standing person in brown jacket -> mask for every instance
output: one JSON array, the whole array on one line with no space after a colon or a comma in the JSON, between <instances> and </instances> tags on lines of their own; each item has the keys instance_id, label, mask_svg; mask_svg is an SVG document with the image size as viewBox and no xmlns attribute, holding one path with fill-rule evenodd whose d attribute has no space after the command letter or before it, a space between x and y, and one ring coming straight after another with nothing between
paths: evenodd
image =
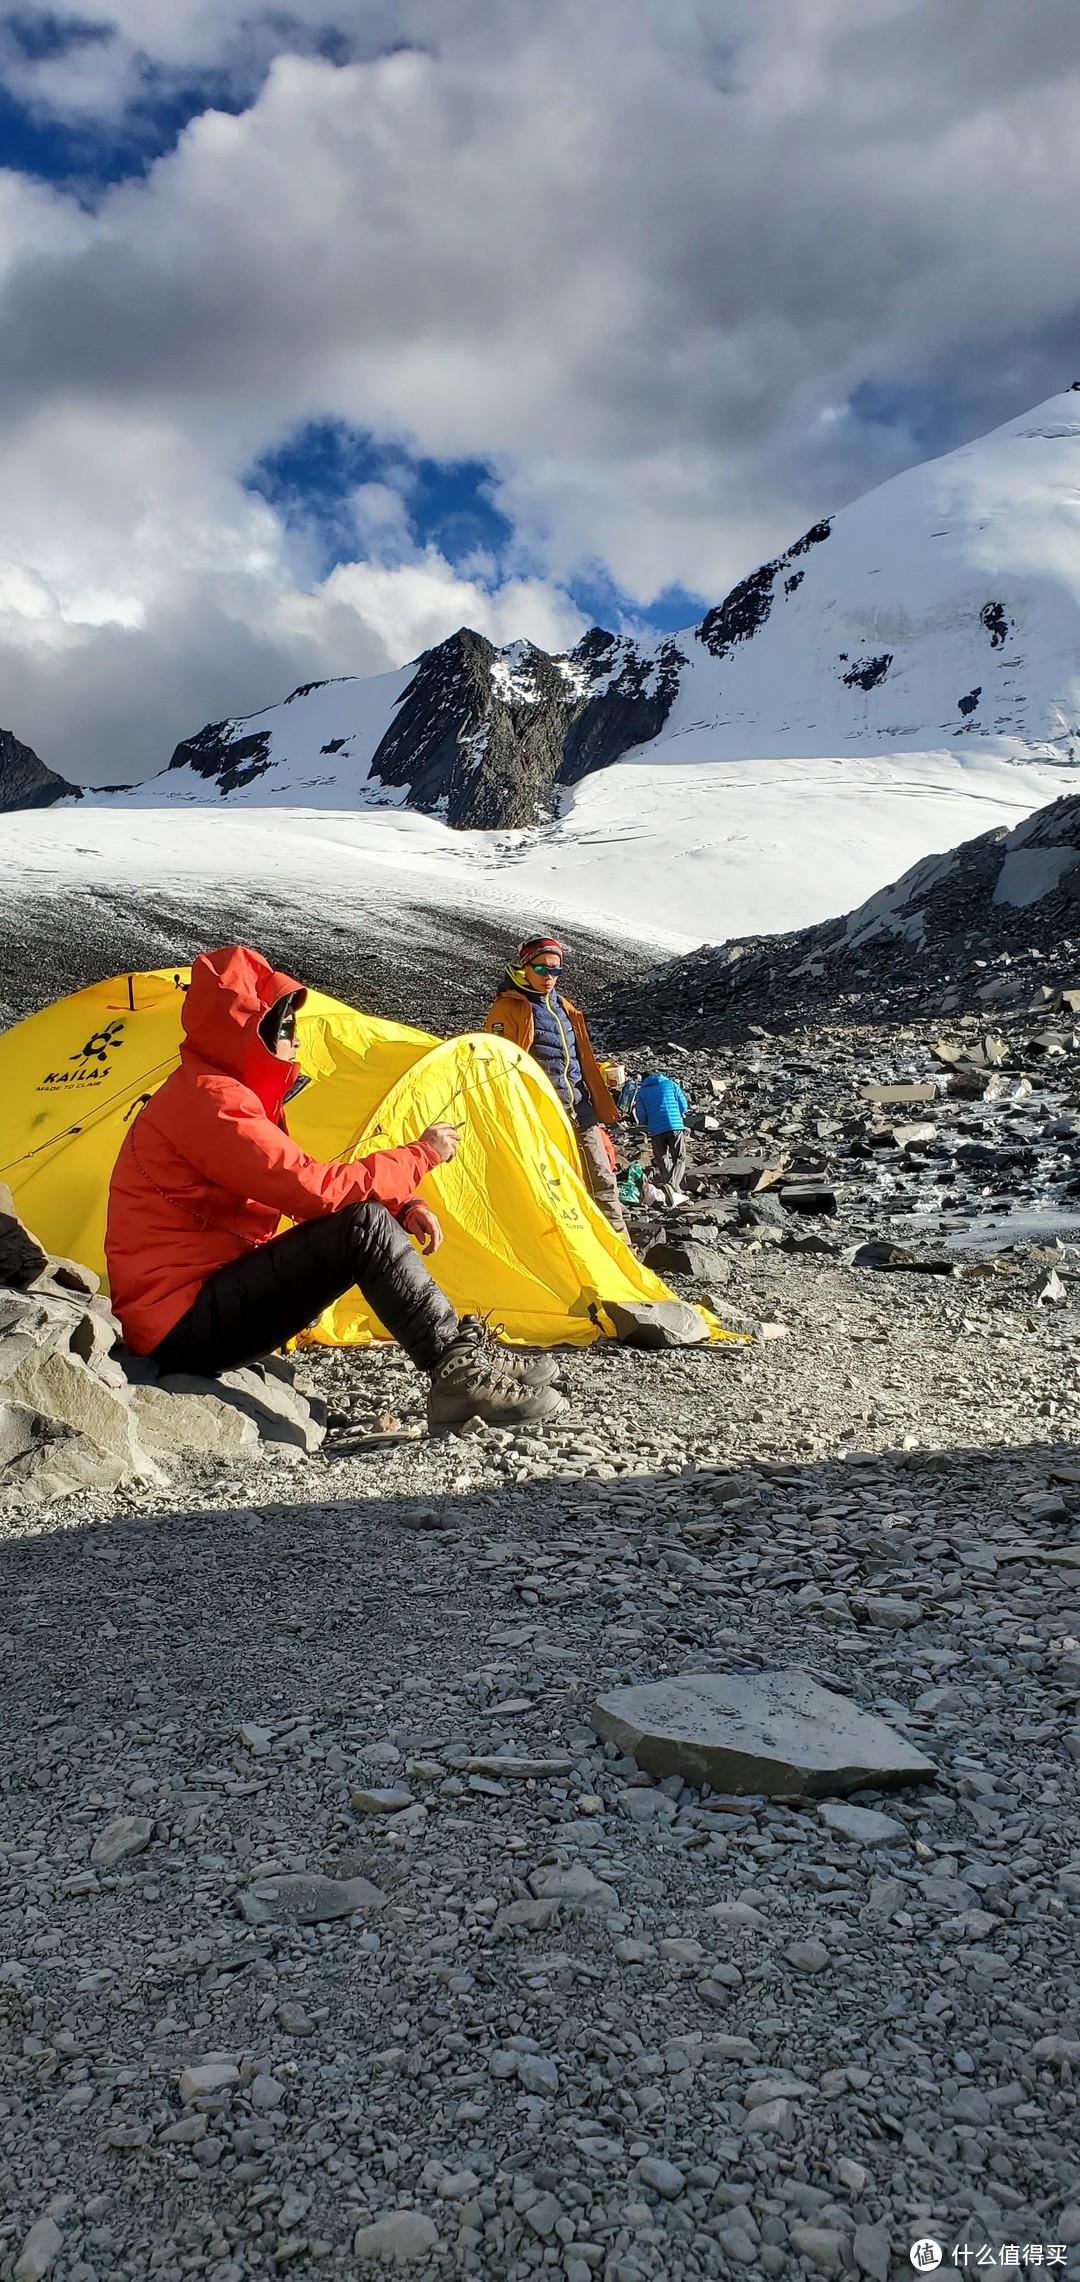
<instances>
[{"instance_id":1,"label":"standing person in brown jacket","mask_svg":"<svg viewBox=\"0 0 1080 2282\"><path fill-rule=\"evenodd\" d=\"M550 1081L576 1131L585 1180L593 1198L618 1233L629 1241L617 1184L613 1149L604 1128L618 1123L619 1112L596 1058L583 1013L562 995L559 988L563 964L563 947L555 938L542 936L525 940L506 970L506 980L488 1013L485 1030L505 1037L535 1057Z\"/></svg>"}]
</instances>

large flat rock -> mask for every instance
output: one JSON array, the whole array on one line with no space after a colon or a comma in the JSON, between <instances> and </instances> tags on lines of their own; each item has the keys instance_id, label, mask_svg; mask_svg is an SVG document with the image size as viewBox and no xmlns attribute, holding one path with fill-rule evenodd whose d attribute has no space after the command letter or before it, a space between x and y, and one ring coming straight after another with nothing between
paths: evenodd
<instances>
[{"instance_id":1,"label":"large flat rock","mask_svg":"<svg viewBox=\"0 0 1080 2282\"><path fill-rule=\"evenodd\" d=\"M650 1348L705 1345L709 1339L708 1325L698 1309L683 1301L671 1301L605 1302L606 1311L613 1323L617 1339L625 1344Z\"/></svg>"},{"instance_id":2,"label":"large flat rock","mask_svg":"<svg viewBox=\"0 0 1080 2282\"><path fill-rule=\"evenodd\" d=\"M595 1701L591 1717L598 1733L632 1755L640 1767L658 1776L678 1775L688 1783L734 1793L817 1797L933 1779L936 1766L882 1721L795 1669L744 1675L700 1674L612 1690Z\"/></svg>"}]
</instances>

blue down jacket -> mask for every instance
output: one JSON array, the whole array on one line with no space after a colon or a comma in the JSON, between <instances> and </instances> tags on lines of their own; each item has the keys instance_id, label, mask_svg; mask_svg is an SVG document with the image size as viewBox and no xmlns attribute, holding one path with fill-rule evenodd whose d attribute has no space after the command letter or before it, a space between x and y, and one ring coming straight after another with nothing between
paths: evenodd
<instances>
[{"instance_id":1,"label":"blue down jacket","mask_svg":"<svg viewBox=\"0 0 1080 2282\"><path fill-rule=\"evenodd\" d=\"M685 1113L689 1106L687 1097L675 1081L663 1074L654 1073L644 1077L638 1086L633 1108L633 1117L650 1135L683 1130Z\"/></svg>"}]
</instances>

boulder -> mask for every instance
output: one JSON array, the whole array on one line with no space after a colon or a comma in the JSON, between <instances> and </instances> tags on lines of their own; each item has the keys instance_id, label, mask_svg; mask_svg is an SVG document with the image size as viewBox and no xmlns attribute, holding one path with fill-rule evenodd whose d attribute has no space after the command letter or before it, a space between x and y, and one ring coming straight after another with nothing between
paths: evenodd
<instances>
[{"instance_id":1,"label":"boulder","mask_svg":"<svg viewBox=\"0 0 1080 2282\"><path fill-rule=\"evenodd\" d=\"M206 1381L207 1393L170 1392L164 1385L150 1383L132 1386L130 1400L144 1446L157 1458L168 1460L195 1453L224 1460L258 1455L263 1447L255 1421L232 1403L218 1399L212 1391L213 1382Z\"/></svg>"},{"instance_id":2,"label":"boulder","mask_svg":"<svg viewBox=\"0 0 1080 2282\"><path fill-rule=\"evenodd\" d=\"M101 1297L104 1307L108 1310L108 1303L101 1294L100 1278L94 1270L65 1256L49 1255L45 1271L34 1281L33 1289L51 1288L65 1294L76 1294L92 1298Z\"/></svg>"},{"instance_id":3,"label":"boulder","mask_svg":"<svg viewBox=\"0 0 1080 2282\"><path fill-rule=\"evenodd\" d=\"M666 1348L703 1345L709 1341L708 1327L700 1311L686 1302L672 1300L660 1302L605 1303L605 1310L614 1325L617 1339L623 1343L645 1348Z\"/></svg>"},{"instance_id":4,"label":"boulder","mask_svg":"<svg viewBox=\"0 0 1080 2282\"><path fill-rule=\"evenodd\" d=\"M139 1441L135 1417L125 1390L113 1387L76 1355L54 1346L43 1347L24 1334L16 1333L0 1340L0 1393L6 1399L31 1406L46 1419L85 1439L132 1476L160 1484L164 1477Z\"/></svg>"},{"instance_id":5,"label":"boulder","mask_svg":"<svg viewBox=\"0 0 1080 2282\"><path fill-rule=\"evenodd\" d=\"M703 1280L724 1279L728 1271L728 1264L721 1252L708 1245L688 1238L681 1241L663 1241L652 1244L644 1255L644 1265L661 1276L676 1274Z\"/></svg>"},{"instance_id":6,"label":"boulder","mask_svg":"<svg viewBox=\"0 0 1080 2282\"><path fill-rule=\"evenodd\" d=\"M54 1427L35 1410L29 1412L34 1438L31 1445L6 1464L0 1456L0 1511L18 1510L91 1489L117 1488L127 1477L128 1470L120 1459L107 1456L90 1441L61 1427ZM0 1413L18 1407L0 1405Z\"/></svg>"},{"instance_id":7,"label":"boulder","mask_svg":"<svg viewBox=\"0 0 1080 2282\"><path fill-rule=\"evenodd\" d=\"M783 1208L778 1197L766 1192L759 1195L740 1196L736 1203L737 1221L740 1226L782 1228L785 1224Z\"/></svg>"},{"instance_id":8,"label":"boulder","mask_svg":"<svg viewBox=\"0 0 1080 2282\"><path fill-rule=\"evenodd\" d=\"M23 1288L49 1267L49 1256L45 1249L24 1225L16 1212L10 1187L0 1182L0 1285Z\"/></svg>"},{"instance_id":9,"label":"boulder","mask_svg":"<svg viewBox=\"0 0 1080 2282\"><path fill-rule=\"evenodd\" d=\"M613 1690L595 1700L591 1718L598 1734L633 1756L639 1766L658 1777L677 1775L690 1784L729 1793L817 1797L933 1780L935 1764L878 1719L796 1669L740 1675L698 1674Z\"/></svg>"},{"instance_id":10,"label":"boulder","mask_svg":"<svg viewBox=\"0 0 1080 2282\"><path fill-rule=\"evenodd\" d=\"M229 1406L253 1422L262 1440L292 1447L298 1451L310 1454L317 1450L325 1437L325 1422L319 1419L305 1396L288 1380L260 1365L224 1372L212 1379L189 1373L166 1374L158 1383L168 1394L200 1396Z\"/></svg>"},{"instance_id":11,"label":"boulder","mask_svg":"<svg viewBox=\"0 0 1080 2282\"><path fill-rule=\"evenodd\" d=\"M39 1447L38 1414L27 1406L0 1400L0 1470Z\"/></svg>"}]
</instances>

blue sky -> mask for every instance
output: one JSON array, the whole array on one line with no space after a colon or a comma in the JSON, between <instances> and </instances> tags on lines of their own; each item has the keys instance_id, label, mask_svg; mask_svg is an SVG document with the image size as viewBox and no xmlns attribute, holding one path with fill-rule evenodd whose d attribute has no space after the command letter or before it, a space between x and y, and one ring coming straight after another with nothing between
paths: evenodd
<instances>
[{"instance_id":1,"label":"blue sky","mask_svg":"<svg viewBox=\"0 0 1080 2282\"><path fill-rule=\"evenodd\" d=\"M323 578L335 565L357 559L356 528L350 502L360 486L383 485L401 499L409 541L417 549L435 548L451 566L494 590L523 565L522 547L514 526L497 504L498 476L493 466L476 459L441 461L409 452L403 444L388 443L339 421L327 420L300 426L287 441L263 455L245 476L251 490L267 500L297 537L312 549L316 574ZM665 631L688 626L703 615L706 599L674 583L644 605L632 599L597 562L565 581L565 591L586 619L620 630L634 623Z\"/></svg>"}]
</instances>

